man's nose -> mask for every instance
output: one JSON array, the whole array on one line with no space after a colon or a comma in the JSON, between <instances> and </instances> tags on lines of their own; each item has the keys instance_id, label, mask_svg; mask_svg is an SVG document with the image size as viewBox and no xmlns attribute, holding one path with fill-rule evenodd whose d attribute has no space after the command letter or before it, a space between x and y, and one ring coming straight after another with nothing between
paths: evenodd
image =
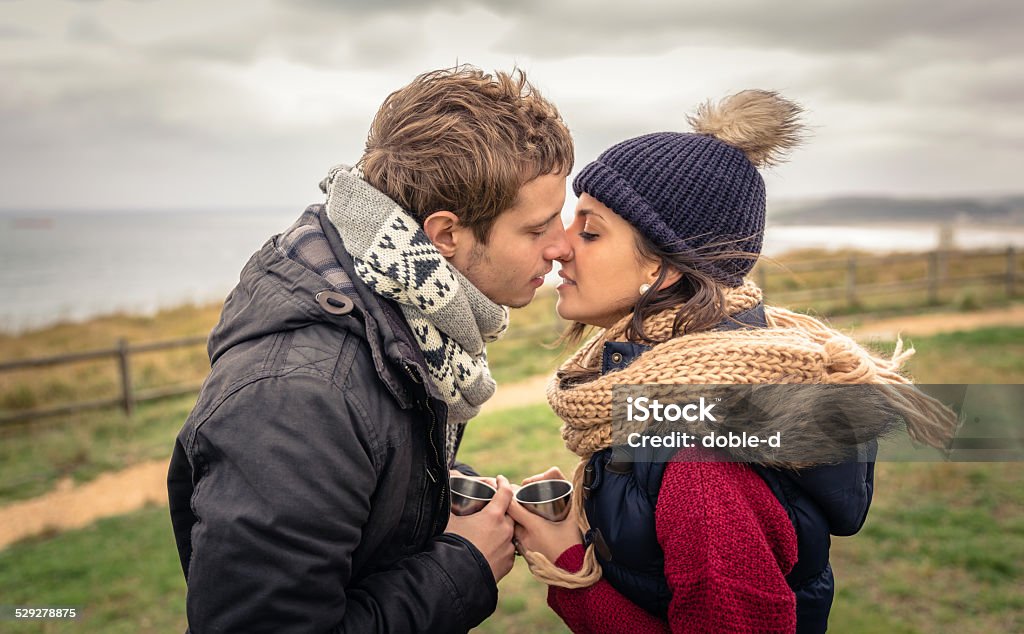
<instances>
[{"instance_id":1,"label":"man's nose","mask_svg":"<svg viewBox=\"0 0 1024 634\"><path fill-rule=\"evenodd\" d=\"M572 259L573 255L572 249L563 226L559 222L557 227L552 230L552 241L545 249L543 255L544 259L550 261L568 261Z\"/></svg>"}]
</instances>

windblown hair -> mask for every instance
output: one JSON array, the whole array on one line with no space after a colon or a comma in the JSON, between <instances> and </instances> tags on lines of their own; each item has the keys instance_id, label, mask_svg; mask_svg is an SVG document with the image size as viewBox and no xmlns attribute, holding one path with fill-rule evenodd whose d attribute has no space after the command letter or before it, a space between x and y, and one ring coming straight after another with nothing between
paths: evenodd
<instances>
[{"instance_id":1,"label":"windblown hair","mask_svg":"<svg viewBox=\"0 0 1024 634\"><path fill-rule=\"evenodd\" d=\"M440 210L452 211L480 242L486 243L492 226L500 214L515 205L519 189L534 178L552 173L569 175L573 167L574 153L570 132L555 107L529 83L523 70L489 75L468 64L422 74L406 86L389 95L375 116L359 166L370 184L385 193L421 222L429 215Z\"/></svg>"}]
</instances>

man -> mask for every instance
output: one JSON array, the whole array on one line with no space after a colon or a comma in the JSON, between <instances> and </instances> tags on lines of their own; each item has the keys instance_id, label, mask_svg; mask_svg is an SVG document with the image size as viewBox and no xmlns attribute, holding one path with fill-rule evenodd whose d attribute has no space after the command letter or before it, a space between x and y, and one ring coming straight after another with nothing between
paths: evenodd
<instances>
[{"instance_id":1,"label":"man","mask_svg":"<svg viewBox=\"0 0 1024 634\"><path fill-rule=\"evenodd\" d=\"M556 109L533 89L522 73L487 75L468 66L424 74L388 97L375 117L358 169L336 167L321 184L327 203L309 207L292 227L269 241L246 265L208 342L212 371L176 442L168 479L171 519L188 588L187 611L191 632L461 632L476 626L496 608L497 582L513 567L512 522L505 512L513 494L506 479L498 477L499 495L477 515L449 518L448 472L453 466L464 425L494 391L483 346L505 332L509 307L527 305L555 260L569 255L560 216L573 159L572 140Z\"/></svg>"}]
</instances>

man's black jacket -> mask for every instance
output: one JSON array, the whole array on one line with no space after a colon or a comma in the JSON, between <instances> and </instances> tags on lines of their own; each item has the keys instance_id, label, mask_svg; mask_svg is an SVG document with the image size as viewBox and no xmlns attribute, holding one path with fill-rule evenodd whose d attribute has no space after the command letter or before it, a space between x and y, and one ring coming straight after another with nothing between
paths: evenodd
<instances>
[{"instance_id":1,"label":"man's black jacket","mask_svg":"<svg viewBox=\"0 0 1024 634\"><path fill-rule=\"evenodd\" d=\"M246 265L208 342L212 370L174 448L168 479L171 520L188 589L187 612L191 632L465 632L493 613L498 591L486 560L467 540L444 532L448 516L449 495L444 450L446 408L433 389L421 355L398 308L375 295L357 279L337 232L315 207L303 216L323 233L344 274L331 282L288 257L279 235L268 242Z\"/></svg>"}]
</instances>

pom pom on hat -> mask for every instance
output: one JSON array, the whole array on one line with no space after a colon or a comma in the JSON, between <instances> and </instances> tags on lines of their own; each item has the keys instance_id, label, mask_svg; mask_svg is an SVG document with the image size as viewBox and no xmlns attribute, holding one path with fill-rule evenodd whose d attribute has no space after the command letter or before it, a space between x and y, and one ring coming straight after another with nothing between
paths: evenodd
<instances>
[{"instance_id":1,"label":"pom pom on hat","mask_svg":"<svg viewBox=\"0 0 1024 634\"><path fill-rule=\"evenodd\" d=\"M764 90L746 90L728 97L716 104L709 100L699 106L695 114L686 118L696 133L709 135L742 151L754 166L760 168L778 165L788 157L789 152L803 141L803 127L799 121L804 109L797 104L781 97L778 93Z\"/></svg>"}]
</instances>

